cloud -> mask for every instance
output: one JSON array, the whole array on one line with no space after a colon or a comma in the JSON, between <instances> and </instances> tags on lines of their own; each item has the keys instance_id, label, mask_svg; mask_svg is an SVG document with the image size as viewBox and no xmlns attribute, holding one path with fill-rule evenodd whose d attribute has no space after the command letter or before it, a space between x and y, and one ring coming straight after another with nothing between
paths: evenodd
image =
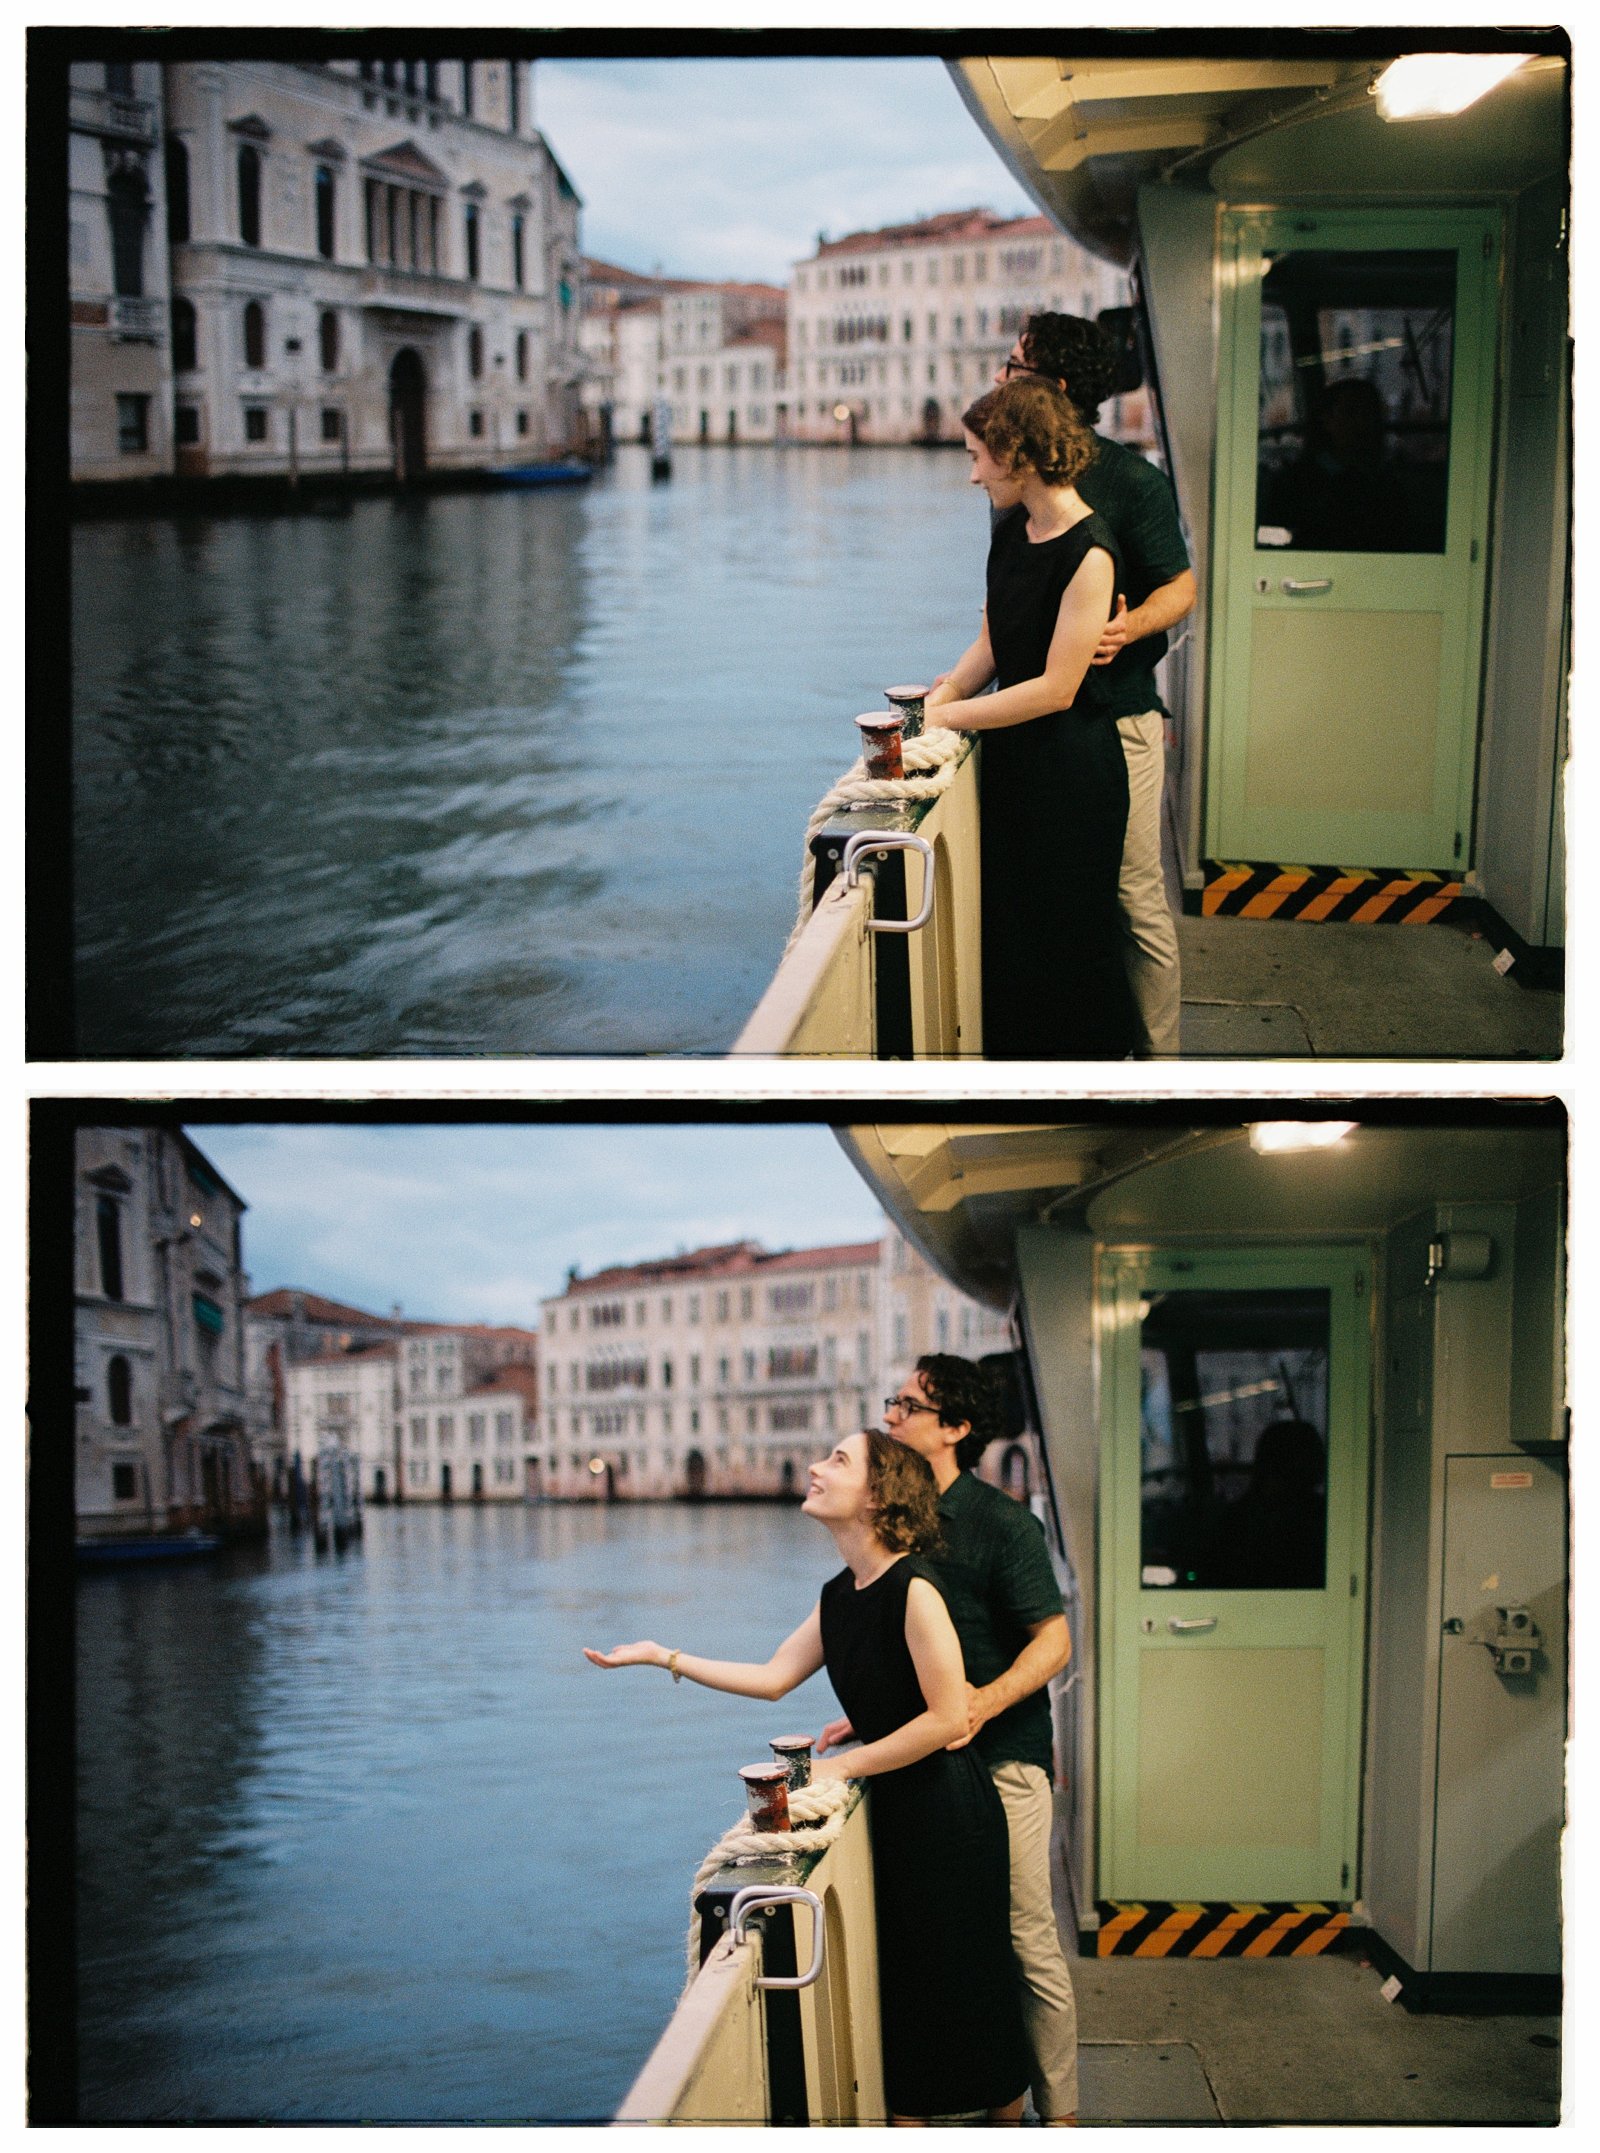
<instances>
[{"instance_id":1,"label":"cloud","mask_svg":"<svg viewBox=\"0 0 1600 2153\"><path fill-rule=\"evenodd\" d=\"M638 1260L693 1246L746 1237L777 1247L872 1238L882 1229L876 1205L824 1125L722 1125L193 1124L193 1137L251 1206L245 1220L245 1257L255 1291L292 1283L383 1312L398 1301L411 1316L533 1324L541 1297L560 1290L570 1262L587 1272L613 1262Z\"/></svg>"}]
</instances>

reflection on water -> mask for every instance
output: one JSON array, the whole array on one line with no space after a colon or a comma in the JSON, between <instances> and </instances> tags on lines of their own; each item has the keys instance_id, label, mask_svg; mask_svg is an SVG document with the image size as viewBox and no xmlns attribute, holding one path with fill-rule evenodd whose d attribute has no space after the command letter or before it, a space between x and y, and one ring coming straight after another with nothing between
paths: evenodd
<instances>
[{"instance_id":1,"label":"reflection on water","mask_svg":"<svg viewBox=\"0 0 1600 2153\"><path fill-rule=\"evenodd\" d=\"M822 1676L776 1707L714 1695L648 1670L603 1674L581 1660L580 1646L648 1635L739 1657L765 1655L802 1618L837 1561L827 1537L795 1510L753 1506L549 1509L413 1508L370 1512L365 1545L337 1560L286 1540L202 1566L88 1576L78 1590L81 2111L86 2121L589 2119L610 2115L652 2046L681 1986L689 1888L699 1857L742 1808L737 1766L764 1758L771 1734L820 1728L838 1709Z\"/></svg>"},{"instance_id":2,"label":"reflection on water","mask_svg":"<svg viewBox=\"0 0 1600 2153\"><path fill-rule=\"evenodd\" d=\"M752 448L678 450L671 485L650 487L646 451L625 446L614 469L586 489L361 500L348 515L86 523L73 533L74 733L80 1049L96 1056L722 1052L763 990L792 920L799 843L808 810L858 747L850 720L891 680L932 677L969 642L981 602L987 522L959 458L911 449L845 453Z\"/></svg>"}]
</instances>

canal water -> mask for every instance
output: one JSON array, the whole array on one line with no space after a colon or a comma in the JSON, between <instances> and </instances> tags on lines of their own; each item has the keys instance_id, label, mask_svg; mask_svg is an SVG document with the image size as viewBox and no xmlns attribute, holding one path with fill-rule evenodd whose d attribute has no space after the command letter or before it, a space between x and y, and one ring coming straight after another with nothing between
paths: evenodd
<instances>
[{"instance_id":1,"label":"canal water","mask_svg":"<svg viewBox=\"0 0 1600 2153\"><path fill-rule=\"evenodd\" d=\"M945 670L971 639L981 606L988 519L960 455L909 449L679 448L670 484L651 485L645 449L623 446L612 469L583 489L370 498L346 513L88 521L73 530L72 576L76 948L80 1051L96 1057L720 1054L731 1042L768 981L792 923L805 817L859 748L852 717L880 703L881 686Z\"/></svg>"},{"instance_id":2,"label":"canal water","mask_svg":"<svg viewBox=\"0 0 1600 2153\"><path fill-rule=\"evenodd\" d=\"M651 1670L594 1670L580 1651L646 1636L731 1657L764 1656L803 1617L838 1560L825 1533L790 1507L421 1507L369 1511L364 1543L336 1558L289 1539L203 1563L86 1576L78 1591L80 2112L86 2122L604 2120L615 2110L670 2012L683 1980L689 1885L705 1849L743 1810L738 1766L767 1759L770 1735L819 1729L838 1709L822 1675L776 1706L713 1694Z\"/></svg>"}]
</instances>

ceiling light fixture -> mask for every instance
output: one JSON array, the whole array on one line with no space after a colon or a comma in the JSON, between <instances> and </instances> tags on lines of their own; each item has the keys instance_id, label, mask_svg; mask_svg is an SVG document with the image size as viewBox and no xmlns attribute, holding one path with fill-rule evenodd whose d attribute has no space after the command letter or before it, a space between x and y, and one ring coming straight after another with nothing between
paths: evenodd
<instances>
[{"instance_id":1,"label":"ceiling light fixture","mask_svg":"<svg viewBox=\"0 0 1600 2153\"><path fill-rule=\"evenodd\" d=\"M1380 115L1388 122L1453 115L1467 109L1524 65L1529 54L1447 53L1414 54L1395 59L1377 78L1373 87Z\"/></svg>"},{"instance_id":2,"label":"ceiling light fixture","mask_svg":"<svg viewBox=\"0 0 1600 2153\"><path fill-rule=\"evenodd\" d=\"M1259 1155L1326 1148L1343 1140L1358 1124L1351 1121L1326 1120L1306 1122L1282 1120L1250 1124L1249 1132L1250 1147Z\"/></svg>"}]
</instances>

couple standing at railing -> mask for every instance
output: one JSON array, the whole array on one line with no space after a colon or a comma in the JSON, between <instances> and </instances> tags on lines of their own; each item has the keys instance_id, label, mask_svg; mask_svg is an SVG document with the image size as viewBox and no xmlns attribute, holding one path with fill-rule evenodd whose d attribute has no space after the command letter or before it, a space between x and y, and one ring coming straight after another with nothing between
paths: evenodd
<instances>
[{"instance_id":1,"label":"couple standing at railing","mask_svg":"<svg viewBox=\"0 0 1600 2153\"><path fill-rule=\"evenodd\" d=\"M823 1731L823 1749L860 1737L860 1746L817 1760L813 1778L870 1778L886 2101L898 2124L983 2111L993 2123L1018 2123L1028 2085L1044 2122L1075 2122L1077 2103L1076 2011L1051 1899L1052 1739L1046 1684L1069 1660L1071 1641L1040 1524L1026 1507L970 1472L998 1425L991 1383L974 1363L949 1354L926 1354L886 1404L892 1435L875 1428L854 1433L811 1467L804 1511L827 1527L846 1566L824 1586L817 1607L763 1665L712 1660L647 1641L587 1655L598 1666L655 1665L714 1689L778 1699L825 1666L848 1717Z\"/></svg>"},{"instance_id":2,"label":"couple standing at railing","mask_svg":"<svg viewBox=\"0 0 1600 2153\"><path fill-rule=\"evenodd\" d=\"M1170 482L1146 459L1090 429L1116 378L1116 348L1095 322L1047 312L1031 316L991 389L962 416L973 477L994 508L986 602L980 635L927 698L928 723L985 734L980 780L984 1052L987 1059L1175 1056L1179 1050L1179 947L1163 881L1160 840L1165 715L1153 677L1171 627L1194 607L1196 591Z\"/></svg>"}]
</instances>

